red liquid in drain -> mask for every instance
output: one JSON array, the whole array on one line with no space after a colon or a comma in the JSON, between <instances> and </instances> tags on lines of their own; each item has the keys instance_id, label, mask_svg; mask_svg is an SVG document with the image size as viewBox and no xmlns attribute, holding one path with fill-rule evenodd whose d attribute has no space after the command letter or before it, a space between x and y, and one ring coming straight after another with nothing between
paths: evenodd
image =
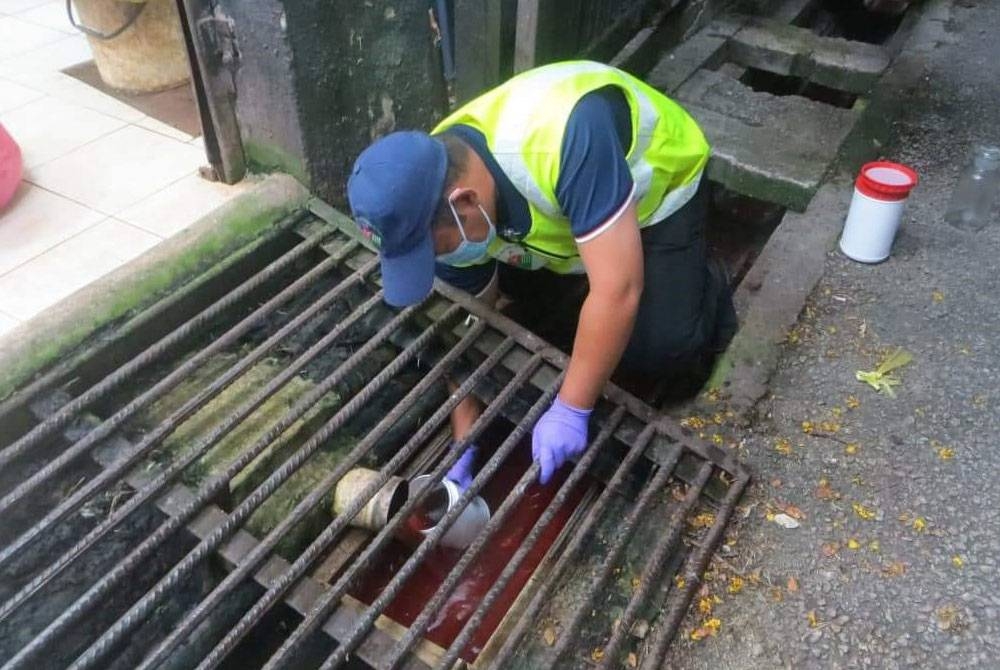
<instances>
[{"instance_id":1,"label":"red liquid in drain","mask_svg":"<svg viewBox=\"0 0 1000 670\"><path fill-rule=\"evenodd\" d=\"M467 570L425 634L426 638L445 648L450 645L510 560L556 493L569 471L568 466L545 487L532 484L478 557ZM585 483L578 486L550 523L486 615L462 655L468 662L475 659L577 506L586 487ZM461 557L461 552L436 546L404 585L399 594L385 610L384 614L406 627L413 622ZM381 562L368 573L353 592L354 596L369 604L377 597L412 553L412 549L423 537L420 531L433 525L429 519L414 515L400 532L400 541L393 541L381 554ZM521 443L481 492L491 511L495 511L530 465L530 450L527 443Z\"/></svg>"}]
</instances>

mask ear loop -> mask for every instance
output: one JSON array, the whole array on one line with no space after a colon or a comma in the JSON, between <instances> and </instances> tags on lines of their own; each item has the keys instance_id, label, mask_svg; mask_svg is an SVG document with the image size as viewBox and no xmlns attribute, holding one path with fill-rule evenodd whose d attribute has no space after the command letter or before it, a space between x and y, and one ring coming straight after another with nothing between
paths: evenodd
<instances>
[{"instance_id":1,"label":"mask ear loop","mask_svg":"<svg viewBox=\"0 0 1000 670\"><path fill-rule=\"evenodd\" d=\"M459 216L451 198L455 192L454 190L448 197L447 201L463 241L469 241L465 232Z\"/></svg>"}]
</instances>

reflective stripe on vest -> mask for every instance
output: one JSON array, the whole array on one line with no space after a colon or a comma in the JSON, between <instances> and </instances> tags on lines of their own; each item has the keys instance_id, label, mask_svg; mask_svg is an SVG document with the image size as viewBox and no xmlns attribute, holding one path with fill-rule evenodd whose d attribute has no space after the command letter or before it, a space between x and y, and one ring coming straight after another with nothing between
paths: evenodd
<instances>
[{"instance_id":1,"label":"reflective stripe on vest","mask_svg":"<svg viewBox=\"0 0 1000 670\"><path fill-rule=\"evenodd\" d=\"M456 110L433 130L435 135L457 124L469 125L484 134L489 150L519 193L527 200L531 217L530 231L522 241L510 242L497 238L489 248L490 256L515 266L531 269L545 267L560 273L584 272L567 217L561 210L555 193L559 175L562 141L569 116L578 101L587 93L613 85L621 90L630 108L632 136L626 157L635 186L638 219L641 227L661 221L685 204L696 191L710 148L694 120L678 105L633 76L609 66L587 61L573 61L544 66L521 74Z\"/></svg>"}]
</instances>

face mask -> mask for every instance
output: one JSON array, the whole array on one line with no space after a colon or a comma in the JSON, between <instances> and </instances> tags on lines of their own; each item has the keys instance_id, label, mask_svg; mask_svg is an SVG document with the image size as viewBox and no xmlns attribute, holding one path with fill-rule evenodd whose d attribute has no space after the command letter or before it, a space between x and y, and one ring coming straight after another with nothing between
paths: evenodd
<instances>
[{"instance_id":1,"label":"face mask","mask_svg":"<svg viewBox=\"0 0 1000 670\"><path fill-rule=\"evenodd\" d=\"M481 241L473 241L469 240L459 217L449 196L448 202L462 238L457 248L452 251L436 257L437 262L449 265L465 265L474 263L487 255L489 246L496 236L496 230L492 221L482 205L477 205L489 227L486 238Z\"/></svg>"}]
</instances>

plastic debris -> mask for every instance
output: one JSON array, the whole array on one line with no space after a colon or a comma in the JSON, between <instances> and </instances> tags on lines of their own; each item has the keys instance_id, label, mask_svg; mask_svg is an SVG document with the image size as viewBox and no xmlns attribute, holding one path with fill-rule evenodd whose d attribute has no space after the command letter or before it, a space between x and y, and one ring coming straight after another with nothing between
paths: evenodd
<instances>
[{"instance_id":1,"label":"plastic debris","mask_svg":"<svg viewBox=\"0 0 1000 670\"><path fill-rule=\"evenodd\" d=\"M856 371L856 380L866 383L878 392L887 394L891 397L895 397L895 387L902 383L892 372L910 363L913 359L912 354L900 348L890 354L872 371Z\"/></svg>"}]
</instances>

